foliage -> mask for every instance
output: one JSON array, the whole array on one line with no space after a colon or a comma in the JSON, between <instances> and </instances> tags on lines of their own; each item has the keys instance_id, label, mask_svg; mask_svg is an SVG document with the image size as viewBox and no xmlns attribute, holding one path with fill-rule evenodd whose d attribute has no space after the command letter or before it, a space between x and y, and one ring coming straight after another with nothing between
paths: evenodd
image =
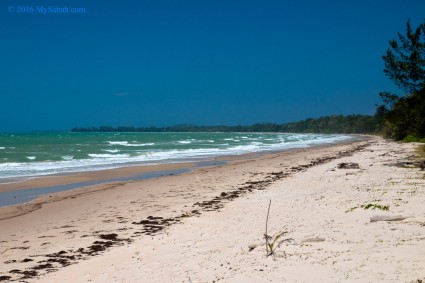
<instances>
[{"instance_id":1,"label":"foliage","mask_svg":"<svg viewBox=\"0 0 425 283\"><path fill-rule=\"evenodd\" d=\"M366 115L350 115L346 116L338 115L333 115L331 116L321 117L317 119L309 119L302 121L281 125L280 130L283 132L312 133L324 133L361 134L374 133L376 132L377 124L375 117Z\"/></svg>"},{"instance_id":2,"label":"foliage","mask_svg":"<svg viewBox=\"0 0 425 283\"><path fill-rule=\"evenodd\" d=\"M425 138L425 91L421 90L420 92L402 97L398 98L396 102L394 102L392 108L385 114L385 118L388 123L387 126L387 137L393 138L399 141L409 135L413 135L419 138Z\"/></svg>"},{"instance_id":3,"label":"foliage","mask_svg":"<svg viewBox=\"0 0 425 283\"><path fill-rule=\"evenodd\" d=\"M405 142L418 142L425 143L425 138L423 138L421 139L413 135L409 135L407 136L402 140Z\"/></svg>"},{"instance_id":4,"label":"foliage","mask_svg":"<svg viewBox=\"0 0 425 283\"><path fill-rule=\"evenodd\" d=\"M408 20L406 35L398 34L399 41L393 40L389 42L390 46L383 58L385 65L384 73L399 87L410 92L407 96L400 97L395 94L387 92L381 92L380 96L385 105L378 105L379 110L384 113L384 121L381 125L382 133L387 137L401 140L411 135L419 139L425 138L425 22L421 24L414 30L412 28ZM406 141L414 139L408 137Z\"/></svg>"},{"instance_id":5,"label":"foliage","mask_svg":"<svg viewBox=\"0 0 425 283\"><path fill-rule=\"evenodd\" d=\"M406 36L398 33L399 42L394 39L389 42L390 46L383 58L385 65L384 73L399 87L413 93L421 90L425 88L425 23L421 24L413 31L409 20L406 26Z\"/></svg>"},{"instance_id":6,"label":"foliage","mask_svg":"<svg viewBox=\"0 0 425 283\"><path fill-rule=\"evenodd\" d=\"M364 208L366 210L370 208L374 209L378 209L383 211L387 211L389 210L389 206L387 205L383 205L383 206L378 204L374 204L368 203L370 204L362 205L361 204L361 208Z\"/></svg>"},{"instance_id":7,"label":"foliage","mask_svg":"<svg viewBox=\"0 0 425 283\"><path fill-rule=\"evenodd\" d=\"M274 256L276 253L277 248L279 248L282 243L288 242L292 242L295 241L291 238L279 240L283 236L288 233L286 232L282 232L277 234L273 237L269 236L270 235L265 235L267 248L267 252L266 256Z\"/></svg>"},{"instance_id":8,"label":"foliage","mask_svg":"<svg viewBox=\"0 0 425 283\"><path fill-rule=\"evenodd\" d=\"M351 208L344 212L346 213L351 212L360 207L366 210L370 209L370 208L374 210L377 209L384 211L389 211L389 205L384 205L368 203L369 204L365 204L358 206L356 206Z\"/></svg>"}]
</instances>

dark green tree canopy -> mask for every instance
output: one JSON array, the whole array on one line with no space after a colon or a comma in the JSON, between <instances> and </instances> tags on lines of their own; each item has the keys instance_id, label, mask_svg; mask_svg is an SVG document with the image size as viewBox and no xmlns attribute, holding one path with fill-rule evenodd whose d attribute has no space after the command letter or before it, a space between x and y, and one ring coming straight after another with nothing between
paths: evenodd
<instances>
[{"instance_id":1,"label":"dark green tree canopy","mask_svg":"<svg viewBox=\"0 0 425 283\"><path fill-rule=\"evenodd\" d=\"M421 24L413 31L409 20L407 23L407 29L406 36L399 33L398 35L399 41L394 39L389 42L390 46L383 58L385 65L384 72L397 86L413 93L417 92L425 88L425 22Z\"/></svg>"},{"instance_id":2,"label":"dark green tree canopy","mask_svg":"<svg viewBox=\"0 0 425 283\"><path fill-rule=\"evenodd\" d=\"M408 95L399 97L395 94L388 92L380 92L381 100L390 108L386 110L385 106L378 109L383 116L382 129L385 136L397 139L403 139L408 136L413 136L421 139L425 137L425 22L421 24L414 30L412 28L408 20L406 35L398 34L398 40L391 40L389 48L383 58L385 65L384 73L399 87L410 92Z\"/></svg>"}]
</instances>

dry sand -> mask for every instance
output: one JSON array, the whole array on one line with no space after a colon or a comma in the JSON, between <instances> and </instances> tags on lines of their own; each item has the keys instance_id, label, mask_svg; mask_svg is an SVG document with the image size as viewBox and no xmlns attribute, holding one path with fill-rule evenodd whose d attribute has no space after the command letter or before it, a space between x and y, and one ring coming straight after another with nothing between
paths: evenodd
<instances>
[{"instance_id":1,"label":"dry sand","mask_svg":"<svg viewBox=\"0 0 425 283\"><path fill-rule=\"evenodd\" d=\"M415 158L415 144L400 144L376 138L369 141L328 147L269 154L258 157L234 161L226 165L198 169L191 173L150 180L100 185L43 197L28 205L0 209L0 276L9 276L10 280L22 278L29 282L288 282L407 282L425 278L425 172L415 167L406 169L395 164ZM268 228L269 235L285 232L281 239L292 239L276 248L274 256L267 257L264 238L266 216L269 200L272 200ZM374 215L408 217L400 221L369 221ZM359 169L339 169L338 163L358 163ZM364 207L369 204L381 207L389 206L389 211Z\"/></svg>"}]
</instances>

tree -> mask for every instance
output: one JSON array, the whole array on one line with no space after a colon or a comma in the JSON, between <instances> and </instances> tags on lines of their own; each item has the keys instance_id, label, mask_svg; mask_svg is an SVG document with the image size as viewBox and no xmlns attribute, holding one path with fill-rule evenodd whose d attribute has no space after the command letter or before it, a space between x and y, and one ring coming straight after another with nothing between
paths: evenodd
<instances>
[{"instance_id":1,"label":"tree","mask_svg":"<svg viewBox=\"0 0 425 283\"><path fill-rule=\"evenodd\" d=\"M413 135L420 138L425 136L425 22L421 24L413 31L409 20L407 23L407 31L405 36L398 34L399 41L393 40L389 42L390 46L383 58L385 65L384 73L400 88L411 92L404 97L400 97L395 94L387 92L381 92L380 95L382 100L389 109L383 105L379 105L377 111L384 114L383 132L386 136L397 139L402 139L409 135Z\"/></svg>"},{"instance_id":2,"label":"tree","mask_svg":"<svg viewBox=\"0 0 425 283\"><path fill-rule=\"evenodd\" d=\"M399 33L398 32L399 42L394 39L389 41L390 46L383 58L385 65L384 73L399 87L413 93L425 88L425 22L421 24L413 31L409 20L407 23L407 32L406 37Z\"/></svg>"}]
</instances>

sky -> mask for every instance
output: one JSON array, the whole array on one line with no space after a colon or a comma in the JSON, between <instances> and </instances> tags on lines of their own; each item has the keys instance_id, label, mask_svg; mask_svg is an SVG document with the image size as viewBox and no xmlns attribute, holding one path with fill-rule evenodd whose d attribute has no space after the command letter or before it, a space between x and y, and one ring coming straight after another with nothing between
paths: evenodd
<instances>
[{"instance_id":1,"label":"sky","mask_svg":"<svg viewBox=\"0 0 425 283\"><path fill-rule=\"evenodd\" d=\"M374 114L381 90L402 93L383 73L384 64L382 58L388 47L388 41L397 37L398 32L405 33L408 18L414 27L425 21L425 1L421 0L284 1L182 0L97 0L0 0L0 132L48 130L68 130L74 127L109 125L114 126L164 126L180 124L213 125L247 125L264 122L283 123L336 114Z\"/></svg>"}]
</instances>

